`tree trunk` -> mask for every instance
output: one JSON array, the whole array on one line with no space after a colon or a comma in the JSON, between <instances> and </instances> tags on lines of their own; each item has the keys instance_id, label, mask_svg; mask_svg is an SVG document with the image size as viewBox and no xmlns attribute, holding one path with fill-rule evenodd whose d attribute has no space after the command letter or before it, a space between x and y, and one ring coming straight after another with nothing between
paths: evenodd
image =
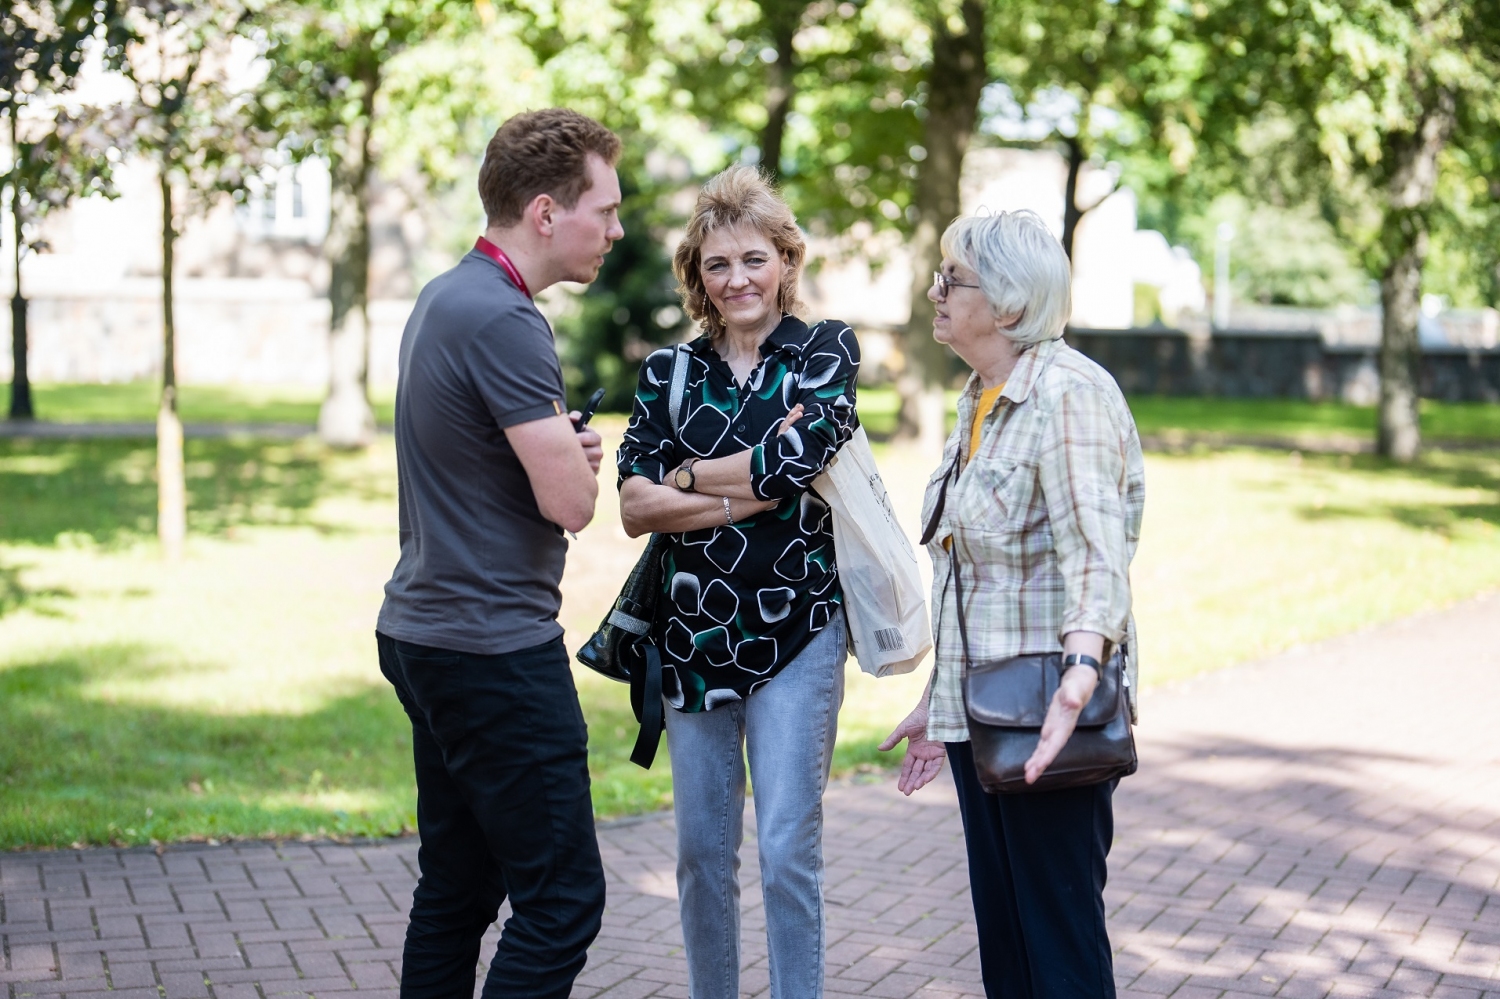
<instances>
[{"instance_id":1,"label":"tree trunk","mask_svg":"<svg viewBox=\"0 0 1500 999\"><path fill-rule=\"evenodd\" d=\"M896 381L903 400L897 434L908 437L917 432L923 440L943 439L942 430L924 426L940 408L921 404L922 389L941 389L951 364L947 350L932 339L933 304L926 296L932 284L932 273L941 266L940 237L947 225L961 213L960 182L964 158L977 120L979 100L987 80L984 32L984 8L980 0L964 0L961 9L965 30L956 34L950 31L946 17L940 13L934 17L932 62L929 72L924 138L925 158L921 163L915 189L916 222L910 243L912 274L910 317L904 335L904 349L909 369Z\"/></svg>"},{"instance_id":2,"label":"tree trunk","mask_svg":"<svg viewBox=\"0 0 1500 999\"><path fill-rule=\"evenodd\" d=\"M1081 169L1086 159L1081 142L1077 137L1065 137L1063 141L1066 149L1068 170L1065 183L1062 246L1071 264L1074 256L1074 245L1077 227L1085 212L1079 209L1077 198L1077 190Z\"/></svg>"},{"instance_id":3,"label":"tree trunk","mask_svg":"<svg viewBox=\"0 0 1500 999\"><path fill-rule=\"evenodd\" d=\"M378 77L371 63L364 80L362 116L351 125L343 148L337 150L332 163L331 219L324 251L332 264L328 296L330 304L330 391L320 410L318 428L320 437L331 446L351 448L367 447L374 439L376 421L368 400L368 353L369 349L368 286L371 245L368 211L370 164L369 132ZM363 42L367 47L374 42L366 37Z\"/></svg>"},{"instance_id":4,"label":"tree trunk","mask_svg":"<svg viewBox=\"0 0 1500 999\"><path fill-rule=\"evenodd\" d=\"M805 5L799 0L791 3L762 0L762 15L771 31L777 58L767 69L767 121L760 136L761 168L774 180L779 178L786 124L795 96L796 57L793 42Z\"/></svg>"},{"instance_id":5,"label":"tree trunk","mask_svg":"<svg viewBox=\"0 0 1500 999\"><path fill-rule=\"evenodd\" d=\"M164 163L159 176L162 205L163 377L157 425L158 536L164 557L174 561L181 557L186 528L186 500L183 449L183 431L177 408L175 362L174 292L173 288L175 232L171 183Z\"/></svg>"},{"instance_id":6,"label":"tree trunk","mask_svg":"<svg viewBox=\"0 0 1500 999\"><path fill-rule=\"evenodd\" d=\"M32 420L34 416L29 380L28 363L29 334L27 318L27 302L22 293L21 270L23 229L19 178L21 174L16 110L13 106L11 114L12 149L16 162L16 172L11 185L14 234L14 293L11 301L13 369L8 417L12 420Z\"/></svg>"},{"instance_id":7,"label":"tree trunk","mask_svg":"<svg viewBox=\"0 0 1500 999\"><path fill-rule=\"evenodd\" d=\"M1381 279L1382 325L1378 360L1380 383L1377 452L1398 462L1412 462L1418 457L1421 441L1419 404L1421 356L1418 325L1420 315L1422 270L1428 250L1429 212L1435 196L1439 156L1453 129L1455 110L1453 94L1442 90L1431 103L1415 134L1391 137L1386 151L1394 167L1388 189L1389 203L1382 228L1382 239L1388 262Z\"/></svg>"},{"instance_id":8,"label":"tree trunk","mask_svg":"<svg viewBox=\"0 0 1500 999\"><path fill-rule=\"evenodd\" d=\"M13 377L11 385L8 416L11 421L30 421L35 419L27 368L28 364L28 302L18 291L11 299L13 366Z\"/></svg>"},{"instance_id":9,"label":"tree trunk","mask_svg":"<svg viewBox=\"0 0 1500 999\"><path fill-rule=\"evenodd\" d=\"M1405 462L1413 461L1420 451L1419 382L1421 355L1418 331L1420 311L1421 273L1428 246L1428 237L1424 225L1413 225L1414 218L1408 216L1387 224L1404 225L1411 229L1405 250L1392 260L1381 277L1382 326L1378 360L1380 383L1377 449L1379 454Z\"/></svg>"}]
</instances>

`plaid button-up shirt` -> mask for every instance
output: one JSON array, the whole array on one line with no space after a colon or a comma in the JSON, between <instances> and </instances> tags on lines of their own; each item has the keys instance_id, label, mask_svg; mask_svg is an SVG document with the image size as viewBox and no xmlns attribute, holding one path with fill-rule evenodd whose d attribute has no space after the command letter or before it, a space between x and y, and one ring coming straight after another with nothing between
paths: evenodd
<instances>
[{"instance_id":1,"label":"plaid button-up shirt","mask_svg":"<svg viewBox=\"0 0 1500 999\"><path fill-rule=\"evenodd\" d=\"M978 450L948 487L937 529L928 546L934 565L933 588L935 667L929 709L928 738L956 743L969 738L962 688L964 661L945 540L951 537L963 584L971 656L976 663L1023 654L1061 651L1063 634L1079 630L1104 635L1107 655L1122 642L1126 647L1132 711L1139 680L1128 572L1138 543L1144 504L1144 470L1140 443L1131 413L1116 383L1104 369L1058 339L1034 345L1021 356L993 410L985 418ZM927 486L921 523L929 524L951 466L966 453L981 385L974 374L958 403L958 424L947 441L943 461Z\"/></svg>"}]
</instances>

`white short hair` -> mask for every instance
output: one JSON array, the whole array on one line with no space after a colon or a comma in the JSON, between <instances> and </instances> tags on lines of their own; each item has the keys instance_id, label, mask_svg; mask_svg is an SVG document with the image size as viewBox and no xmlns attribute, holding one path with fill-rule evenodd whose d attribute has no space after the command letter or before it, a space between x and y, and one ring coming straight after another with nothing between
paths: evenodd
<instances>
[{"instance_id":1,"label":"white short hair","mask_svg":"<svg viewBox=\"0 0 1500 999\"><path fill-rule=\"evenodd\" d=\"M1020 210L981 216L963 216L953 222L944 233L940 243L943 254L973 271L995 316L1022 315L1015 328L1001 331L1018 344L1034 344L1062 336L1071 314L1071 265L1060 244L1035 212Z\"/></svg>"}]
</instances>

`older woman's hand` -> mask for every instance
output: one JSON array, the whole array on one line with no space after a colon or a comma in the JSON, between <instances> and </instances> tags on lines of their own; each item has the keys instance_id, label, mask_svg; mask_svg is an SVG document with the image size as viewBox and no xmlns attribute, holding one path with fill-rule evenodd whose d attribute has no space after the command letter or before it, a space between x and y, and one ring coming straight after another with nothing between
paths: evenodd
<instances>
[{"instance_id":1,"label":"older woman's hand","mask_svg":"<svg viewBox=\"0 0 1500 999\"><path fill-rule=\"evenodd\" d=\"M1073 733L1080 714L1091 698L1099 678L1095 670L1087 666L1074 666L1064 674L1052 700L1042 728L1038 745L1025 767L1025 778L1028 784L1034 784L1062 750Z\"/></svg>"},{"instance_id":2,"label":"older woman's hand","mask_svg":"<svg viewBox=\"0 0 1500 999\"><path fill-rule=\"evenodd\" d=\"M918 705L877 748L882 752L890 751L904 739L908 742L898 781L898 789L908 796L931 781L940 773L945 753L943 744L929 740L926 734L928 719L927 698L925 694Z\"/></svg>"}]
</instances>

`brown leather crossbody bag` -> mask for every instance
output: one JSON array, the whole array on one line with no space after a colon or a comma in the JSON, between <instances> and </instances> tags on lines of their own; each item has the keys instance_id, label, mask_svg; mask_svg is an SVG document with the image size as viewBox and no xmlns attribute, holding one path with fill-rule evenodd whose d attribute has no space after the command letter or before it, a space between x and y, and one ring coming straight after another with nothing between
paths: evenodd
<instances>
[{"instance_id":1,"label":"brown leather crossbody bag","mask_svg":"<svg viewBox=\"0 0 1500 999\"><path fill-rule=\"evenodd\" d=\"M975 664L970 652L957 543L953 543L949 552L964 665L963 689L973 758L981 786L989 793L1003 794L1048 791L1095 784L1133 774L1138 767L1128 702L1128 678L1121 650L1116 650L1100 670L1099 682L1065 747L1033 785L1025 782L1025 765L1038 746L1042 725L1062 677L1062 652L1027 654ZM935 533L945 504L947 487L959 469L957 455L921 541L926 544Z\"/></svg>"},{"instance_id":2,"label":"brown leather crossbody bag","mask_svg":"<svg viewBox=\"0 0 1500 999\"><path fill-rule=\"evenodd\" d=\"M972 752L981 785L990 793L1022 793L1062 789L1099 783L1133 774L1138 766L1128 704L1128 682L1123 655L1118 649L1103 666L1094 693L1081 712L1074 731L1055 759L1033 785L1025 782L1025 765L1038 746L1043 722L1062 677L1063 653L1028 654L975 664L970 656L957 557L950 552L960 633L964 648L964 694Z\"/></svg>"}]
</instances>

